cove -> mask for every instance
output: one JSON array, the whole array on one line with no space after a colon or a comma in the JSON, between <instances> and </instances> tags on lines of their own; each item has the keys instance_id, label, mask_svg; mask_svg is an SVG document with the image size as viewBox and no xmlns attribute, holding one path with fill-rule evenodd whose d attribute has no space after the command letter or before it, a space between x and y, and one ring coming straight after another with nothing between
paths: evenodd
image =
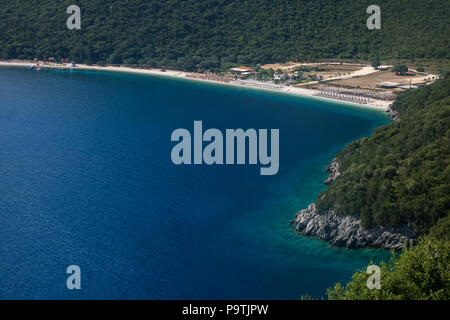
<instances>
[{"instance_id":1,"label":"cove","mask_svg":"<svg viewBox=\"0 0 450 320\"><path fill-rule=\"evenodd\" d=\"M351 250L331 248L324 242L297 236L289 223L296 212L312 202L325 187L326 169L334 154L352 140L371 134L374 128L390 122L384 114L317 100L241 88L234 88L191 81L130 74L84 71L39 73L17 68L0 68L0 242L0 271L2 275L0 298L91 299L298 299L305 292L316 298L324 297L326 289L336 282L348 282L354 270L390 257L388 252L376 250ZM279 128L280 165L278 175L260 176L258 166L174 166L169 155L173 146L169 138L175 128L189 128L199 119L223 132L228 128ZM68 290L66 269L71 264L81 268L82 290Z\"/></svg>"}]
</instances>

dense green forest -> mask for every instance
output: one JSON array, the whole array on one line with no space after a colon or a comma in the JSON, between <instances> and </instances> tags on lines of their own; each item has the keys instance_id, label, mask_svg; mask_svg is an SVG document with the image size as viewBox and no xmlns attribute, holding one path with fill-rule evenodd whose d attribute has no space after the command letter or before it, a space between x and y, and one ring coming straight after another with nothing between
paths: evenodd
<instances>
[{"instance_id":1,"label":"dense green forest","mask_svg":"<svg viewBox=\"0 0 450 320\"><path fill-rule=\"evenodd\" d=\"M340 174L329 188L318 196L316 204L319 213L325 212L331 209L337 214L358 215L365 227L376 226L401 226L407 224L415 231L420 234L430 233L438 237L447 237L450 233L450 102L450 79L447 77L431 85L417 89L411 89L401 94L392 107L400 116L401 120L376 129L370 138L363 138L349 144L337 156L340 166Z\"/></svg>"},{"instance_id":2,"label":"dense green forest","mask_svg":"<svg viewBox=\"0 0 450 320\"><path fill-rule=\"evenodd\" d=\"M353 274L352 280L345 287L338 283L333 287L327 290L328 299L333 300L446 300L450 299L450 276L448 264L450 257L450 241L438 240L431 238L422 238L415 247L408 247L399 255L395 255L389 263L383 263L380 265L381 273L380 280L381 288L369 290L367 286L367 280L369 276L364 269Z\"/></svg>"},{"instance_id":3,"label":"dense green forest","mask_svg":"<svg viewBox=\"0 0 450 320\"><path fill-rule=\"evenodd\" d=\"M74 1L42 0L1 0L0 5L0 57L4 59L27 59L49 57L67 57L84 63L135 64L153 67L162 66L188 70L223 68L237 64L253 65L258 63L279 62L291 60L313 60L329 58L340 59L380 60L391 59L449 59L450 26L448 17L450 2L439 0L380 0L376 3L381 9L381 30L368 30L366 23L369 16L365 11L374 1L338 0L177 0L108 0L79 0L75 2L81 9L81 30L69 30L66 26L67 14L66 9Z\"/></svg>"}]
</instances>

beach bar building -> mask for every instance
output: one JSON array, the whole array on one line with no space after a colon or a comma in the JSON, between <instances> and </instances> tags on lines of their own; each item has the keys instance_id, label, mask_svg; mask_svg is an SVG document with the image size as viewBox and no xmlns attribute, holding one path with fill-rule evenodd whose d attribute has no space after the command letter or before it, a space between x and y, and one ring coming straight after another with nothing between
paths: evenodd
<instances>
[{"instance_id":1,"label":"beach bar building","mask_svg":"<svg viewBox=\"0 0 450 320\"><path fill-rule=\"evenodd\" d=\"M230 68L230 71L236 76L240 78L247 78L255 74L254 70L251 68L243 66L239 66L241 67Z\"/></svg>"}]
</instances>

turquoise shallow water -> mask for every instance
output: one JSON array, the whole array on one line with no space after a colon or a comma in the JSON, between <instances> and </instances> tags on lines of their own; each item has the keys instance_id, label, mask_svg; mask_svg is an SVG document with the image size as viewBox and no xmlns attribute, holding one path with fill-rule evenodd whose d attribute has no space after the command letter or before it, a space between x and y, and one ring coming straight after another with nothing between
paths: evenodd
<instances>
[{"instance_id":1,"label":"turquoise shallow water","mask_svg":"<svg viewBox=\"0 0 450 320\"><path fill-rule=\"evenodd\" d=\"M326 288L338 281L347 282L356 268L362 268L372 260L387 259L390 253L377 250L351 250L331 248L324 242L297 236L289 224L296 212L309 204L324 187L325 169L335 153L352 140L369 135L375 127L388 123L388 118L381 113L316 100L241 88L232 88L184 80L129 74L79 71L42 73L16 68L0 68L0 282L0 298L89 299L133 298L150 299L298 299L304 292L318 298L324 296ZM204 128L280 128L280 170L277 176L259 176L259 166L174 166L170 160L170 133L177 128L193 129L193 120L202 120ZM82 273L82 289L70 291L66 288L66 267L72 264L79 265Z\"/></svg>"}]
</instances>

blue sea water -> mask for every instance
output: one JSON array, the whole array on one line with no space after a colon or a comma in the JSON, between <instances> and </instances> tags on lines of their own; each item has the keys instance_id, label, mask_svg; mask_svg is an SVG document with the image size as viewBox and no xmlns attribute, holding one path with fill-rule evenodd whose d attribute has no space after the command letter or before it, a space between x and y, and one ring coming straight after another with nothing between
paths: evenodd
<instances>
[{"instance_id":1,"label":"blue sea water","mask_svg":"<svg viewBox=\"0 0 450 320\"><path fill-rule=\"evenodd\" d=\"M297 299L305 292L316 298L325 297L325 289L337 282L348 282L355 270L390 256L388 252L377 250L349 250L329 247L327 243L297 236L289 223L298 210L308 206L324 188L325 170L335 153L352 140L370 135L375 127L388 123L388 118L382 113L323 101L255 90L160 77L120 73L78 71L66 72L39 72L16 68L0 68L0 299ZM203 120L203 128L280 128L280 170L277 176L259 176L259 165L229 166L174 166L170 160L171 132L178 127L193 130L193 120ZM81 267L81 290L68 290L66 268L73 264Z\"/></svg>"}]
</instances>

